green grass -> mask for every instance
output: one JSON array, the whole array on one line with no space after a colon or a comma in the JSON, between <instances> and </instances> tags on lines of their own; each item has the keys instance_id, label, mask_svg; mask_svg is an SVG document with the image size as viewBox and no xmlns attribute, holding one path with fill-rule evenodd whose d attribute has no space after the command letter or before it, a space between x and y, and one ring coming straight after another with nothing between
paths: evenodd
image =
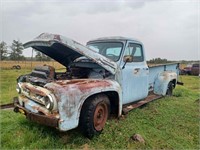
<instances>
[{"instance_id":1,"label":"green grass","mask_svg":"<svg viewBox=\"0 0 200 150\"><path fill-rule=\"evenodd\" d=\"M1 73L0 78L0 104L4 104L11 103L13 101L13 97L17 96L16 85L16 79L21 75L27 74L31 72L31 69L14 70L8 69L2 69L0 73ZM64 72L65 70L66 69L62 69L60 70L59 68L58 72Z\"/></svg>"},{"instance_id":2,"label":"green grass","mask_svg":"<svg viewBox=\"0 0 200 150\"><path fill-rule=\"evenodd\" d=\"M89 149L199 149L199 99L199 77L189 76L182 76L182 81L186 84L183 86L177 86L174 92L174 96L164 98L151 102L144 107L135 109L120 119L112 119L107 122L103 132L99 135L90 140L86 138L80 133L79 129L72 130L67 132L59 132L58 130L31 122L25 119L23 115L14 113L12 110L1 110L0 120L1 124L1 149L84 149L82 148ZM15 88L15 80L19 73L14 71L2 70L1 81L1 87L3 87L1 95L5 99L1 99L1 103L9 102L12 97L16 95ZM136 133L140 134L145 140L145 144L132 141L130 137ZM9 87L11 91L7 94ZM2 80L3 76L6 80ZM27 70L23 71L27 73Z\"/></svg>"},{"instance_id":3,"label":"green grass","mask_svg":"<svg viewBox=\"0 0 200 150\"><path fill-rule=\"evenodd\" d=\"M0 98L0 104L4 104L12 102L12 98L15 96L17 96L16 85L16 81L17 77L19 77L21 75L28 73L30 73L31 70L13 70L9 69L11 70L6 70L2 69L0 73L1 73L0 78L0 89L1 87L0 93L1 97Z\"/></svg>"}]
</instances>

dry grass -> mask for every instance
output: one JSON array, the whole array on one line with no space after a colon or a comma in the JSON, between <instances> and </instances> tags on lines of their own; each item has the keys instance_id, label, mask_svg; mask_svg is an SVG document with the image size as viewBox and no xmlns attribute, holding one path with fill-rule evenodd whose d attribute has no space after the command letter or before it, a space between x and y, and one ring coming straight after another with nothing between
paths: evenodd
<instances>
[{"instance_id":1,"label":"dry grass","mask_svg":"<svg viewBox=\"0 0 200 150\"><path fill-rule=\"evenodd\" d=\"M32 69L36 66L40 65L44 65L44 64L52 66L56 68L56 69L63 68L65 67L59 63L55 61L0 61L0 68L3 69L11 69L12 67L12 66L16 65L20 65L22 69Z\"/></svg>"},{"instance_id":2,"label":"dry grass","mask_svg":"<svg viewBox=\"0 0 200 150\"><path fill-rule=\"evenodd\" d=\"M36 66L41 65L45 65L43 64L49 65L55 67L55 69L65 68L64 67L64 66L59 63L55 61L0 61L0 68L3 69L11 69L13 65L20 65L22 69L32 69ZM180 67L181 69L185 67L187 65L183 64L180 64ZM154 66L156 64L147 64L150 66Z\"/></svg>"}]
</instances>

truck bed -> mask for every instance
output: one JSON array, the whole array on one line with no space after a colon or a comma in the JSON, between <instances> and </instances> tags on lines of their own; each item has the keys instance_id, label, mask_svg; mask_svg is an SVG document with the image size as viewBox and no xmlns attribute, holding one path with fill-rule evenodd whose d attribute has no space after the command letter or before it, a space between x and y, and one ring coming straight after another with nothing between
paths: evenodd
<instances>
[{"instance_id":1,"label":"truck bed","mask_svg":"<svg viewBox=\"0 0 200 150\"><path fill-rule=\"evenodd\" d=\"M170 64L165 64L153 65L149 65L149 91L152 91L153 89L154 82L158 75L163 72L166 71L170 71L178 73L176 74L179 75L179 63L168 63Z\"/></svg>"}]
</instances>

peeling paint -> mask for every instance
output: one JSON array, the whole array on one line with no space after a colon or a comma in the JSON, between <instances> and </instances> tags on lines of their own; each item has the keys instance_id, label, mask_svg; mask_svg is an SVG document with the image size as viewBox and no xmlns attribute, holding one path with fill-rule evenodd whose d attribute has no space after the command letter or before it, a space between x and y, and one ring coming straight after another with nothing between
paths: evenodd
<instances>
[{"instance_id":1,"label":"peeling paint","mask_svg":"<svg viewBox=\"0 0 200 150\"><path fill-rule=\"evenodd\" d=\"M67 67L68 72L57 74L52 66L41 66L34 69L30 75L21 76L17 83L19 94L18 99L15 99L15 112L23 112L29 120L54 127L55 127L62 131L66 131L78 127L81 110L84 103L88 98L96 94L102 93L110 95L119 98L117 99L109 99L114 103L117 108L119 117L122 113L122 106L133 102L140 101L139 103L127 107L127 110L137 107L146 102L150 102L152 97L147 97L150 92L156 93L153 97L154 98L160 97L165 94L168 87L168 83L172 81L176 84L178 76L178 64L161 65L154 67L148 67L145 60L141 62L128 62L124 68L121 67L124 66L123 57L123 52L118 62L114 62L98 53L82 45L77 42L59 35L43 33L33 40L23 45L26 47L31 47L35 48L39 51L43 52ZM81 57L82 55L92 60L92 64L88 65L88 62L79 62L80 67L76 64L72 65L76 59ZM115 39L105 38L104 40L111 40L123 41L124 45L123 51L126 47L128 42L135 42L142 45L139 41L135 41L130 39L121 38ZM81 76L82 70L86 71L86 75ZM103 40L103 38L95 40L98 42ZM147 98L146 100L142 101L140 100Z\"/></svg>"},{"instance_id":2,"label":"peeling paint","mask_svg":"<svg viewBox=\"0 0 200 150\"><path fill-rule=\"evenodd\" d=\"M73 80L64 80L58 81L51 83L46 84L45 87L54 91L55 95L60 99L58 103L58 107L61 120L65 120L63 122L59 123L60 129L65 131L73 128L77 126L78 126L78 122L82 105L87 98L92 95L108 91L119 91L120 93L120 86L116 81L106 80L86 79L77 79ZM59 87L61 88L56 88Z\"/></svg>"}]
</instances>

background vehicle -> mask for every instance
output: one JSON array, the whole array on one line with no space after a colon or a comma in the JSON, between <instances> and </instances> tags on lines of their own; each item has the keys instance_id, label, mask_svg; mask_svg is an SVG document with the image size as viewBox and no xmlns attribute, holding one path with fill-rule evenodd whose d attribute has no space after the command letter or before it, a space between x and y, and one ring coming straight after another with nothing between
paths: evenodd
<instances>
[{"instance_id":1,"label":"background vehicle","mask_svg":"<svg viewBox=\"0 0 200 150\"><path fill-rule=\"evenodd\" d=\"M195 63L197 64L193 64L191 68L191 74L194 75L198 76L200 74L200 70L199 63Z\"/></svg>"},{"instance_id":2,"label":"background vehicle","mask_svg":"<svg viewBox=\"0 0 200 150\"><path fill-rule=\"evenodd\" d=\"M191 73L192 65L188 65L182 69L181 70L180 74L183 75L191 75Z\"/></svg>"},{"instance_id":3,"label":"background vehicle","mask_svg":"<svg viewBox=\"0 0 200 150\"><path fill-rule=\"evenodd\" d=\"M97 134L101 133L110 114L119 117L122 113L125 113L148 102L166 95L172 95L173 90L176 86L179 72L179 63L161 65L150 67L147 66L145 52L143 45L140 41L133 39L121 37L115 37L101 38L89 41L86 47L72 40L59 35L43 33L35 39L24 44L25 48L31 47L45 54L67 67L66 71L57 73L53 67L49 66L37 66L30 74L20 76L17 80L17 90L19 94L18 98L14 98L15 112L20 112L25 115L29 120L57 128L62 131L66 131L80 126L84 135L90 138Z\"/></svg>"}]
</instances>

